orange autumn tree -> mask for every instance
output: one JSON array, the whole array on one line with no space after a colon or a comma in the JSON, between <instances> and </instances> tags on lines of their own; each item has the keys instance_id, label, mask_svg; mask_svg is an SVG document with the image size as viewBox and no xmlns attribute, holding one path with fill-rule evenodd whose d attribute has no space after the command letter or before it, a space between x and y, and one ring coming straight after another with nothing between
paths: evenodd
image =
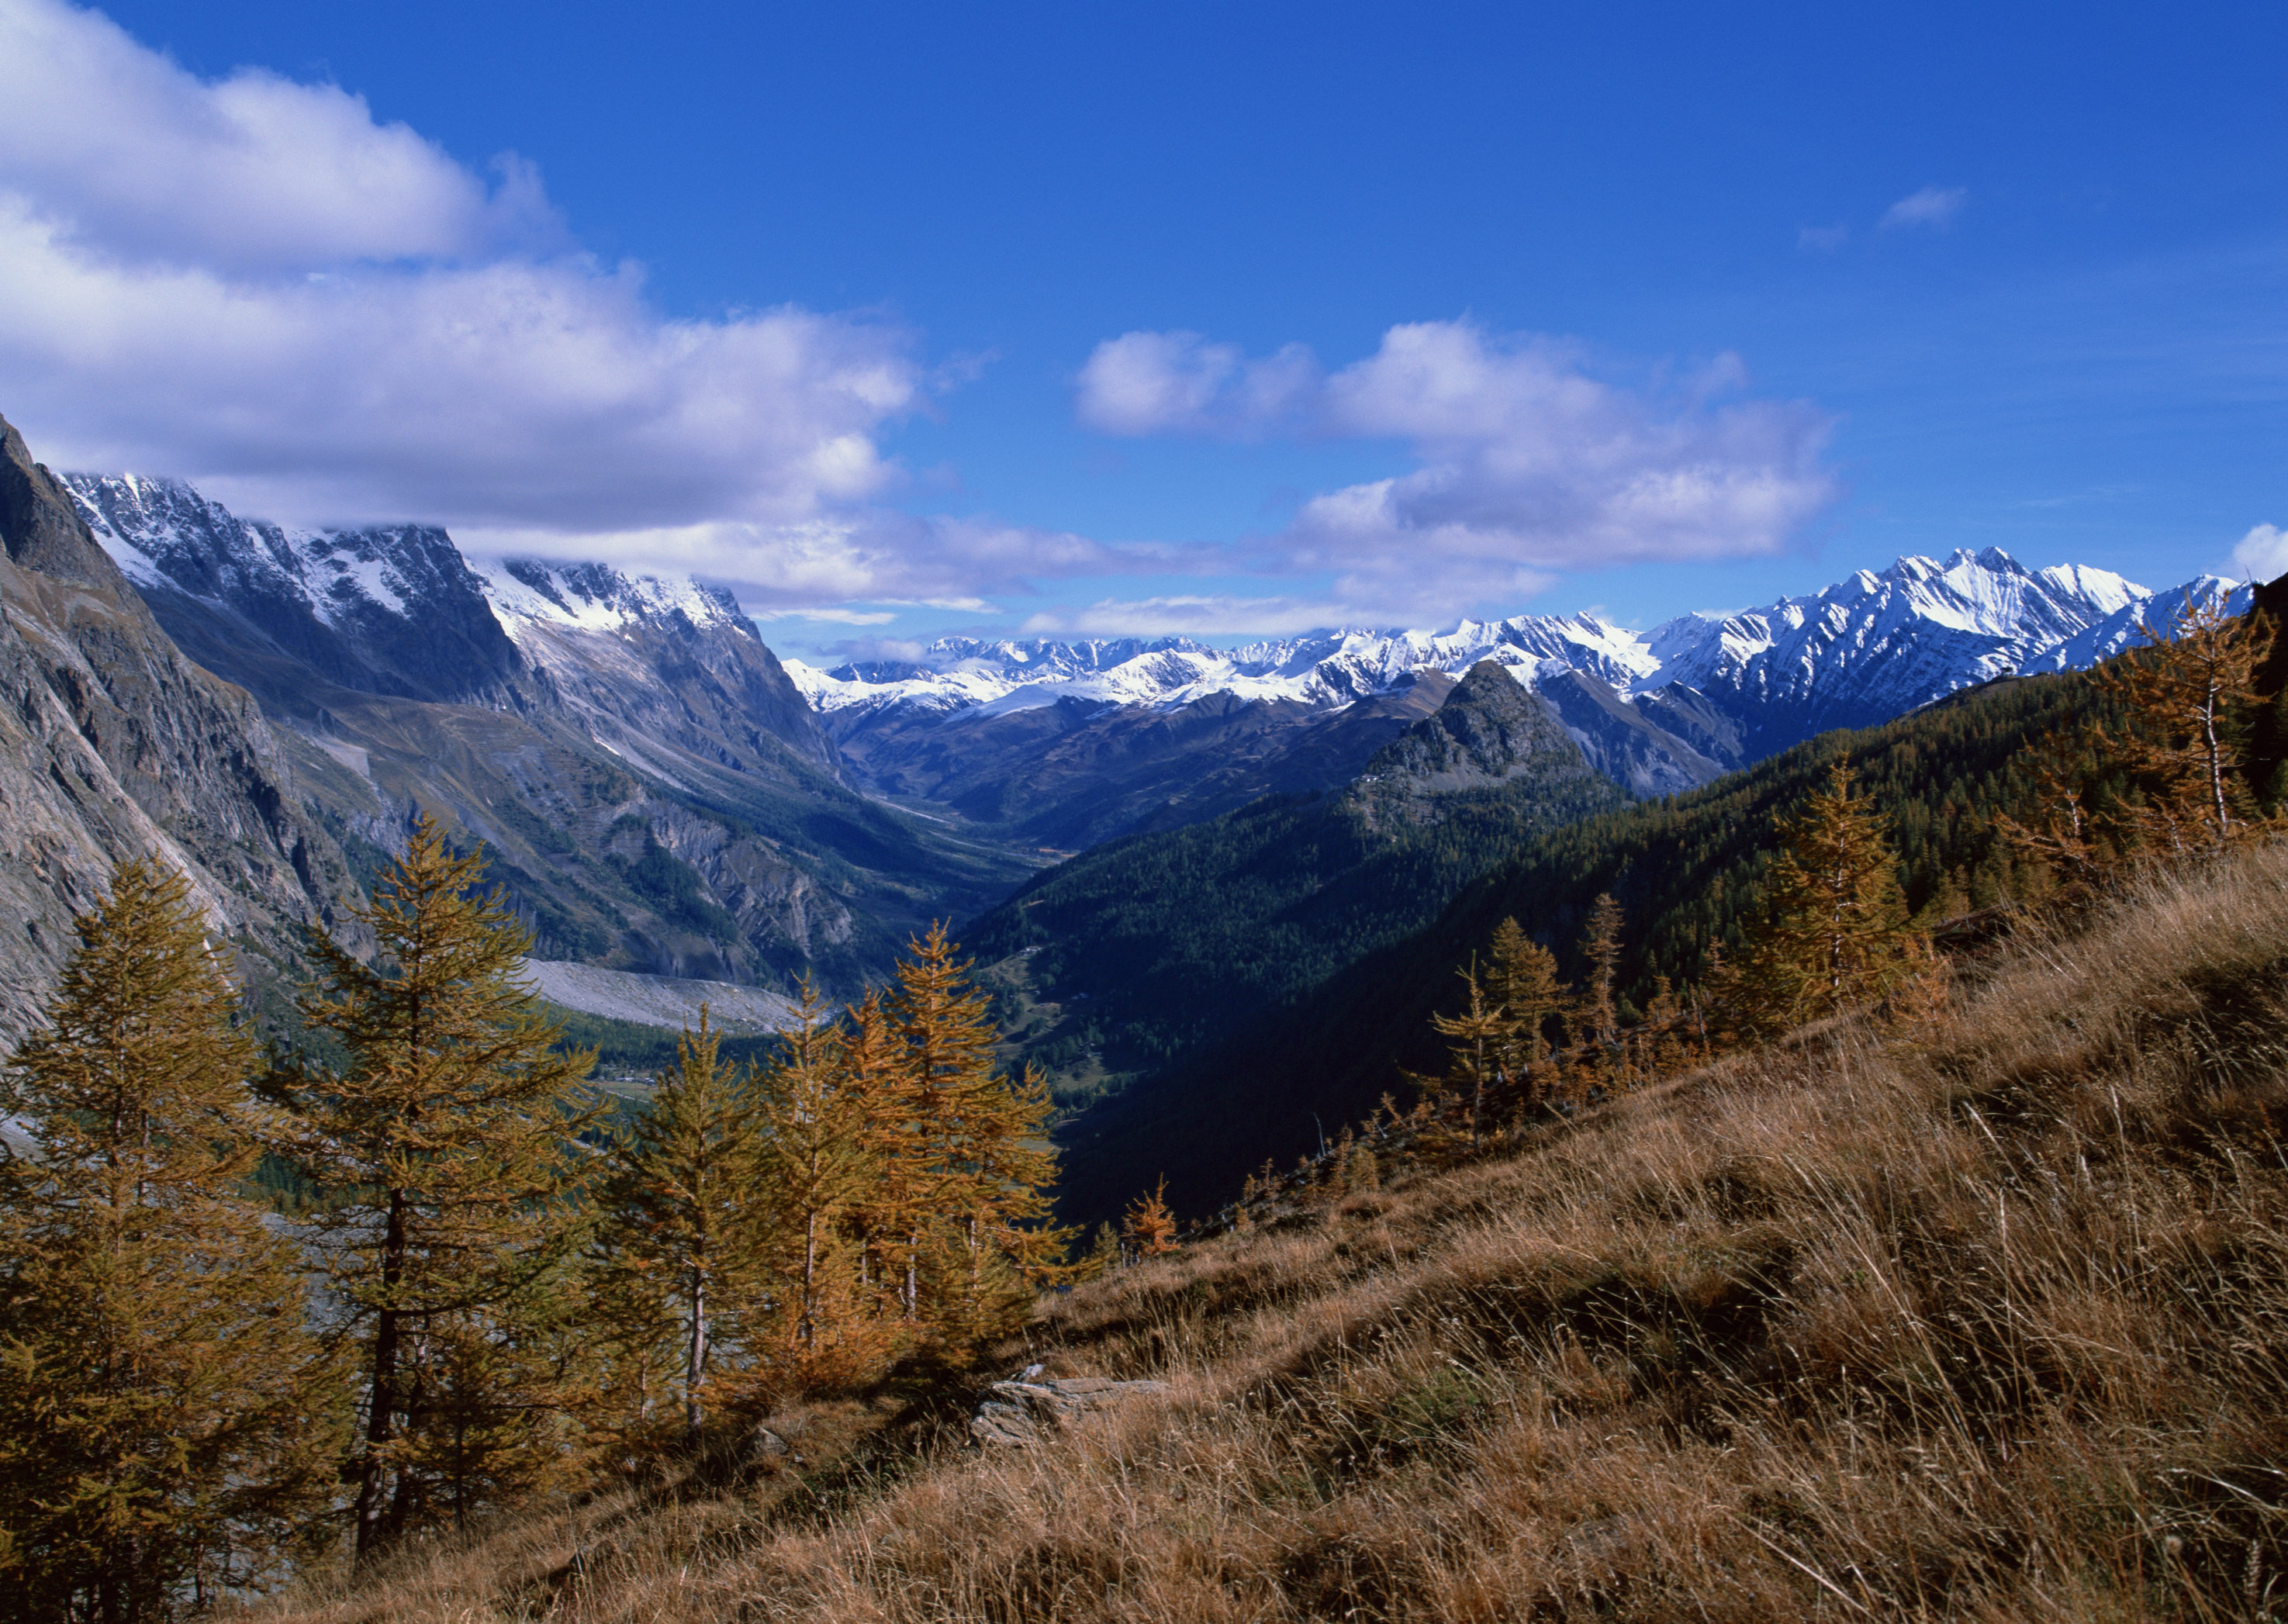
<instances>
[{"instance_id":1,"label":"orange autumn tree","mask_svg":"<svg viewBox=\"0 0 2288 1624\"><path fill-rule=\"evenodd\" d=\"M939 1346L956 1356L1021 1321L1037 1287L1062 1269L1072 1232L1047 1222L1057 1158L1046 1137L1052 1105L1045 1081L1029 1066L1013 1079L997 1068L989 999L967 980L968 968L942 924L933 924L926 937L915 939L886 1005L891 1026L902 1042L897 1117L913 1125L918 1143L911 1169L916 1200L905 1218L907 1312L927 1325Z\"/></svg>"},{"instance_id":2,"label":"orange autumn tree","mask_svg":"<svg viewBox=\"0 0 2288 1624\"><path fill-rule=\"evenodd\" d=\"M258 1051L238 1020L238 1000L182 877L153 860L132 860L115 870L109 899L76 920L80 941L37 1029L0 1073L0 1106L23 1119L35 1150L28 1159L0 1154L0 1619L165 1620L199 1609L202 1602L265 1588L296 1555L311 1553L335 1493L333 1461L348 1419L340 1367L309 1333L299 1252L242 1190L274 1126L246 1089Z\"/></svg>"}]
</instances>

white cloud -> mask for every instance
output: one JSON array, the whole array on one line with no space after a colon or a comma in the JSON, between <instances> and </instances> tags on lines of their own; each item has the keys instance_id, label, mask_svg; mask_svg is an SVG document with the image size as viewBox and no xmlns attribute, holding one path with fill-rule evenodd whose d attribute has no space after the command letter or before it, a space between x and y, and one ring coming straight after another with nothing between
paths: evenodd
<instances>
[{"instance_id":1,"label":"white cloud","mask_svg":"<svg viewBox=\"0 0 2288 1624\"><path fill-rule=\"evenodd\" d=\"M1172 594L1137 598L1104 598L1085 606L1062 606L1033 614L1020 629L1024 635L1055 636L1289 635L1347 622L1397 623L1386 615L1363 615L1358 607L1333 598L1210 594Z\"/></svg>"},{"instance_id":2,"label":"white cloud","mask_svg":"<svg viewBox=\"0 0 2288 1624\"><path fill-rule=\"evenodd\" d=\"M1126 424L1243 437L1295 422L1318 436L1408 441L1417 465L1411 471L1312 497L1284 534L1266 543L1259 563L1279 572L1331 574L1333 599L1354 614L1450 614L1467 604L1513 603L1547 586L1553 571L1656 560L1707 560L1775 554L1836 495L1837 483L1820 461L1830 421L1804 404L1736 399L1744 371L1731 356L1669 386L1632 391L1591 375L1576 348L1542 339L1498 337L1466 321L1394 326L1373 355L1299 387L1254 396L1232 384L1258 365L1189 334L1131 334L1099 348L1091 366L1142 383L1129 392ZM1084 377L1083 407L1100 424L1107 417Z\"/></svg>"},{"instance_id":3,"label":"white cloud","mask_svg":"<svg viewBox=\"0 0 2288 1624\"><path fill-rule=\"evenodd\" d=\"M1038 576L1124 572L1150 554L1108 546L1076 535L946 517L921 518L881 509L864 509L803 522L762 525L725 520L619 532L607 536L568 536L556 531L474 527L454 533L462 549L476 558L532 557L577 561L604 557L624 567L695 576L733 586L749 612L762 617L863 605L934 607L973 613L998 613L979 588L1024 594Z\"/></svg>"},{"instance_id":4,"label":"white cloud","mask_svg":"<svg viewBox=\"0 0 2288 1624\"><path fill-rule=\"evenodd\" d=\"M2237 543L2233 552L2233 562L2246 579L2267 583L2288 573L2288 529L2265 523L2253 526Z\"/></svg>"},{"instance_id":5,"label":"white cloud","mask_svg":"<svg viewBox=\"0 0 2288 1624\"><path fill-rule=\"evenodd\" d=\"M252 68L206 84L139 44L102 15L44 0L0 3L0 172L10 188L44 202L75 246L137 258L152 257L248 272L362 260L473 257L556 232L534 173L511 158L501 163L501 184L493 189L402 123L377 125L364 100L332 85L301 85Z\"/></svg>"},{"instance_id":6,"label":"white cloud","mask_svg":"<svg viewBox=\"0 0 2288 1624\"><path fill-rule=\"evenodd\" d=\"M1806 226L1799 228L1798 243L1799 248L1807 251L1832 253L1840 250L1849 241L1850 230L1847 225L1839 224L1830 226Z\"/></svg>"},{"instance_id":7,"label":"white cloud","mask_svg":"<svg viewBox=\"0 0 2288 1624\"><path fill-rule=\"evenodd\" d=\"M1891 204L1879 221L1880 228L1922 227L1942 228L1950 225L1967 202L1967 188L1958 186L1927 186Z\"/></svg>"},{"instance_id":8,"label":"white cloud","mask_svg":"<svg viewBox=\"0 0 2288 1624\"><path fill-rule=\"evenodd\" d=\"M1269 357L1249 361L1235 345L1209 343L1196 333L1177 330L1166 332L1133 331L1099 344L1078 376L1076 409L1083 423L1106 432L1127 436L1174 432L1251 438L1275 428L1306 403L1319 382L1319 367L1306 346L1291 344Z\"/></svg>"},{"instance_id":9,"label":"white cloud","mask_svg":"<svg viewBox=\"0 0 2288 1624\"><path fill-rule=\"evenodd\" d=\"M892 321L781 307L702 321L667 320L646 301L640 273L564 251L536 176L511 158L493 186L402 125L378 125L358 97L250 71L203 82L96 15L50 0L0 0L0 403L50 463L183 475L238 510L303 525L412 519L445 523L471 544L659 569L678 562L750 590L750 600L798 608L854 598L965 600L1041 571L1102 566L1114 555L1078 538L958 521L911 520L878 504L903 478L879 442L941 384L916 357L916 336Z\"/></svg>"}]
</instances>

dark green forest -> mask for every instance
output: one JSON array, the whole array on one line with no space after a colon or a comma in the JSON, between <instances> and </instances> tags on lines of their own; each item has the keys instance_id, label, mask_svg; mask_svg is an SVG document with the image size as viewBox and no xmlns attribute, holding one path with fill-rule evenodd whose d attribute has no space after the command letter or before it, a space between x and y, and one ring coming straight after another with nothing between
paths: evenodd
<instances>
[{"instance_id":1,"label":"dark green forest","mask_svg":"<svg viewBox=\"0 0 2288 1624\"><path fill-rule=\"evenodd\" d=\"M2030 745L2074 733L2091 717L2096 697L2084 677L2004 678L1882 727L1824 735L1699 790L1451 852L1453 884L1434 895L1392 899L1419 923L1315 977L1298 972L1256 1019L1182 1053L1157 1074L1067 1122L1060 1136L1067 1155L1062 1211L1073 1221L1101 1218L1165 1173L1171 1199L1184 1211L1220 1204L1267 1157L1286 1163L1343 1124L1370 1114L1386 1090L1407 1097L1400 1069L1432 1070L1441 1055L1427 1018L1457 1004L1460 969L1503 917L1515 916L1576 980L1588 906L1602 892L1618 899L1626 918L1618 984L1625 1019L1650 996L1660 976L1683 986L1701 978L1708 941L1736 944L1771 857L1772 824L1806 802L1838 756L1849 755L1866 789L1891 813L1909 904L1928 919L1958 915L2003 901L2029 885L1995 827L1997 815L2022 806L2033 781L2023 757Z\"/></svg>"},{"instance_id":2,"label":"dark green forest","mask_svg":"<svg viewBox=\"0 0 2288 1624\"><path fill-rule=\"evenodd\" d=\"M1058 1005L1059 1016L1021 1033L1020 1052L1059 1078L1092 1054L1115 1073L1158 1067L1422 925L1490 859L1543 831L1622 805L1625 795L1584 764L1577 773L1439 796L1434 820L1410 821L1378 815L1354 792L1267 797L1202 824L1111 842L1043 874L962 933L981 967L1021 955L1021 978L1035 1002ZM998 978L1005 1029L1018 1018L1005 971Z\"/></svg>"}]
</instances>

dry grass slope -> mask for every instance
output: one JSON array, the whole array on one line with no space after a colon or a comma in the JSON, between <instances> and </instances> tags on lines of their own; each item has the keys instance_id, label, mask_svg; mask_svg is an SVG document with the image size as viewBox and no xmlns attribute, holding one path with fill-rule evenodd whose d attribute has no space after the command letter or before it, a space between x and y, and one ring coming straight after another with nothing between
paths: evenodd
<instances>
[{"instance_id":1,"label":"dry grass slope","mask_svg":"<svg viewBox=\"0 0 2288 1624\"><path fill-rule=\"evenodd\" d=\"M1889 1037L1847 1022L1546 1129L1512 1157L1373 1192L1129 1271L1049 1306L1021 1354L1069 1372L1167 1377L1178 1394L1016 1455L920 1441L873 1485L822 1501L790 1473L646 1507L629 1498L536 1517L467 1549L417 1553L369 1587L298 1597L275 1615L302 1620L831 1620L1441 1619L2251 1620L2288 1615L2288 849L2272 848L2208 874L2157 882L2086 931L2021 943L1944 1026ZM855 1406L812 1418L821 1441L863 1423Z\"/></svg>"}]
</instances>

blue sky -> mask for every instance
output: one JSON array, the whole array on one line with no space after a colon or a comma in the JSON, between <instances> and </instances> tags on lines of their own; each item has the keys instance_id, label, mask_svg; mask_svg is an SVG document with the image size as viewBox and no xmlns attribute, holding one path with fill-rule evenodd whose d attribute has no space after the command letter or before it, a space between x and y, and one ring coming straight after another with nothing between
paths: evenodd
<instances>
[{"instance_id":1,"label":"blue sky","mask_svg":"<svg viewBox=\"0 0 2288 1624\"><path fill-rule=\"evenodd\" d=\"M1600 606L1627 622L1761 601L1912 552L1998 545L2031 563L2080 561L2161 586L2209 568L2286 566L2288 389L2288 12L2268 7L1406 6L681 6L117 4L95 16L50 0L0 0L0 406L51 462L187 474L236 504L300 522L435 517L471 545L691 569L734 583L784 648L963 630L1249 631Z\"/></svg>"}]
</instances>

